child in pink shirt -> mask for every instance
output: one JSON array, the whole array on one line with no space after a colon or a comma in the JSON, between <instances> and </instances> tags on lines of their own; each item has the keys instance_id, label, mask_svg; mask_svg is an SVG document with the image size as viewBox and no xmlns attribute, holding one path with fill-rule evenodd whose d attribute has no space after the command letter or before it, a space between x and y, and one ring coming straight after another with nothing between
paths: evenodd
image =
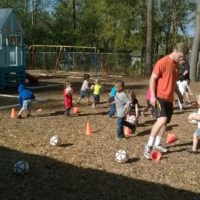
<instances>
[{"instance_id":1,"label":"child in pink shirt","mask_svg":"<svg viewBox=\"0 0 200 200\"><path fill-rule=\"evenodd\" d=\"M145 108L144 108L142 113L141 111L141 115L144 116L146 111L150 109L151 109L151 115L153 118L153 107L150 103L151 95L150 88L148 88L146 92L146 104L147 104Z\"/></svg>"}]
</instances>

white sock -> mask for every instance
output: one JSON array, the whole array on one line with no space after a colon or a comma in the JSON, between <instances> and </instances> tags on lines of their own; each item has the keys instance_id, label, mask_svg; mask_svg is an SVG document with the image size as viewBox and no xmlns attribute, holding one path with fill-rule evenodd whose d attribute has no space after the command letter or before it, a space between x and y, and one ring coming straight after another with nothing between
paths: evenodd
<instances>
[{"instance_id":1,"label":"white sock","mask_svg":"<svg viewBox=\"0 0 200 200\"><path fill-rule=\"evenodd\" d=\"M147 146L152 147L154 143L155 137L150 136L148 141Z\"/></svg>"},{"instance_id":2,"label":"white sock","mask_svg":"<svg viewBox=\"0 0 200 200\"><path fill-rule=\"evenodd\" d=\"M155 145L155 146L159 146L162 138L161 136L156 136Z\"/></svg>"}]
</instances>

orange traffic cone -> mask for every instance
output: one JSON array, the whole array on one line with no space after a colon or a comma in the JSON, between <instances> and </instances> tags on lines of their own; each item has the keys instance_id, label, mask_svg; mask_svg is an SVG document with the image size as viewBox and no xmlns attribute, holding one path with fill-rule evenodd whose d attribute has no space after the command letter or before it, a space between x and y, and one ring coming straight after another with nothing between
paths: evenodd
<instances>
[{"instance_id":1,"label":"orange traffic cone","mask_svg":"<svg viewBox=\"0 0 200 200\"><path fill-rule=\"evenodd\" d=\"M11 118L16 118L17 115L16 112L15 108L12 108L11 113Z\"/></svg>"},{"instance_id":2,"label":"orange traffic cone","mask_svg":"<svg viewBox=\"0 0 200 200\"><path fill-rule=\"evenodd\" d=\"M80 113L79 107L73 107L73 111L75 114Z\"/></svg>"},{"instance_id":3,"label":"orange traffic cone","mask_svg":"<svg viewBox=\"0 0 200 200\"><path fill-rule=\"evenodd\" d=\"M169 144L174 142L178 139L177 138L175 134L168 134L167 136L166 143Z\"/></svg>"},{"instance_id":4,"label":"orange traffic cone","mask_svg":"<svg viewBox=\"0 0 200 200\"><path fill-rule=\"evenodd\" d=\"M92 129L89 122L87 122L86 127L86 135L90 136L91 134L92 136Z\"/></svg>"},{"instance_id":5,"label":"orange traffic cone","mask_svg":"<svg viewBox=\"0 0 200 200\"><path fill-rule=\"evenodd\" d=\"M125 127L124 132L125 136L128 137L132 136L132 131L129 127Z\"/></svg>"},{"instance_id":6,"label":"orange traffic cone","mask_svg":"<svg viewBox=\"0 0 200 200\"><path fill-rule=\"evenodd\" d=\"M160 161L161 157L162 157L162 153L160 151L156 150L152 150L151 153L150 157L151 157L152 160L157 162Z\"/></svg>"}]
</instances>

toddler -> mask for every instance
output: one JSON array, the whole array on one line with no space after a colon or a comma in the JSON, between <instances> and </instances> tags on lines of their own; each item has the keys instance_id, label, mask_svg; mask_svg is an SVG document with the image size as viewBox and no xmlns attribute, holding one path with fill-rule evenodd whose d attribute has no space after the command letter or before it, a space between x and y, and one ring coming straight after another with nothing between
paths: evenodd
<instances>
[{"instance_id":1,"label":"toddler","mask_svg":"<svg viewBox=\"0 0 200 200\"><path fill-rule=\"evenodd\" d=\"M189 92L191 92L188 84L188 80L179 79L181 80L177 81L177 85L181 94L184 98L184 103L191 103L189 95L188 91ZM179 107L182 112L183 109L183 103L182 105L179 99L178 100Z\"/></svg>"},{"instance_id":2,"label":"toddler","mask_svg":"<svg viewBox=\"0 0 200 200\"><path fill-rule=\"evenodd\" d=\"M115 85L114 85L111 89L111 91L109 95L108 104L109 102L109 109L110 107L108 114L111 119L115 114L116 110L116 108L115 102L114 98L116 94L117 91ZM116 83L115 84L118 82L116 80Z\"/></svg>"},{"instance_id":3,"label":"toddler","mask_svg":"<svg viewBox=\"0 0 200 200\"><path fill-rule=\"evenodd\" d=\"M87 97L88 99L88 105L89 103L89 96L90 98L89 89L90 91L89 84L89 78L90 78L89 74L84 74L84 80L81 87L80 93L80 97L78 99L77 103L79 104L82 98Z\"/></svg>"},{"instance_id":4,"label":"toddler","mask_svg":"<svg viewBox=\"0 0 200 200\"><path fill-rule=\"evenodd\" d=\"M196 154L197 152L198 141L200 138L200 96L197 97L198 108L199 106L198 112L193 114L191 120L197 120L198 123L197 124L198 128L196 130L193 134L193 144L192 148L185 149L188 151L188 152Z\"/></svg>"},{"instance_id":5,"label":"toddler","mask_svg":"<svg viewBox=\"0 0 200 200\"><path fill-rule=\"evenodd\" d=\"M135 133L137 124L138 124L139 112L139 106L138 101L135 94L133 90L132 90L128 92L130 100L130 104L124 125L128 127L132 130L133 133Z\"/></svg>"},{"instance_id":6,"label":"toddler","mask_svg":"<svg viewBox=\"0 0 200 200\"><path fill-rule=\"evenodd\" d=\"M121 140L125 138L123 127L124 126L125 116L127 115L130 104L131 103L130 100L127 95L124 91L125 83L121 80L117 82L115 86L117 91L115 97L114 96L116 108L117 114L117 126L118 124L117 133L118 139Z\"/></svg>"},{"instance_id":7,"label":"toddler","mask_svg":"<svg viewBox=\"0 0 200 200\"><path fill-rule=\"evenodd\" d=\"M33 99L35 99L34 95L33 95L32 91L26 88L25 85L21 84L18 86L19 100L20 106L21 108L18 114L17 113L17 118L21 119L22 117L22 113L25 112L26 112L27 117L30 117L31 115L31 108Z\"/></svg>"},{"instance_id":8,"label":"toddler","mask_svg":"<svg viewBox=\"0 0 200 200\"><path fill-rule=\"evenodd\" d=\"M96 103L97 105L100 101L100 95L102 87L99 83L99 80L97 79L96 78L94 86L92 86L93 92L94 101L92 105L92 108L95 108L96 107Z\"/></svg>"},{"instance_id":9,"label":"toddler","mask_svg":"<svg viewBox=\"0 0 200 200\"><path fill-rule=\"evenodd\" d=\"M66 117L70 116L70 112L72 107L73 107L72 99L72 95L73 91L71 87L71 83L68 81L66 81L66 88L64 90L64 94L63 92L64 96L64 102L65 110L64 114Z\"/></svg>"}]
</instances>

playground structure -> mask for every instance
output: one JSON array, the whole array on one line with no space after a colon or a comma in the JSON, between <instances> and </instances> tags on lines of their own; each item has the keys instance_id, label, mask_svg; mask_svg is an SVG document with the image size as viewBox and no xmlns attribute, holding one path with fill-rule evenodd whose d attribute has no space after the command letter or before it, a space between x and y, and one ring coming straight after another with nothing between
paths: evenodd
<instances>
[{"instance_id":1,"label":"playground structure","mask_svg":"<svg viewBox=\"0 0 200 200\"><path fill-rule=\"evenodd\" d=\"M22 28L19 22L13 9L9 8L0 9L0 63L0 89L3 89L7 87L14 86L14 87L20 82L24 82L25 80L25 76L24 55L23 32Z\"/></svg>"}]
</instances>

